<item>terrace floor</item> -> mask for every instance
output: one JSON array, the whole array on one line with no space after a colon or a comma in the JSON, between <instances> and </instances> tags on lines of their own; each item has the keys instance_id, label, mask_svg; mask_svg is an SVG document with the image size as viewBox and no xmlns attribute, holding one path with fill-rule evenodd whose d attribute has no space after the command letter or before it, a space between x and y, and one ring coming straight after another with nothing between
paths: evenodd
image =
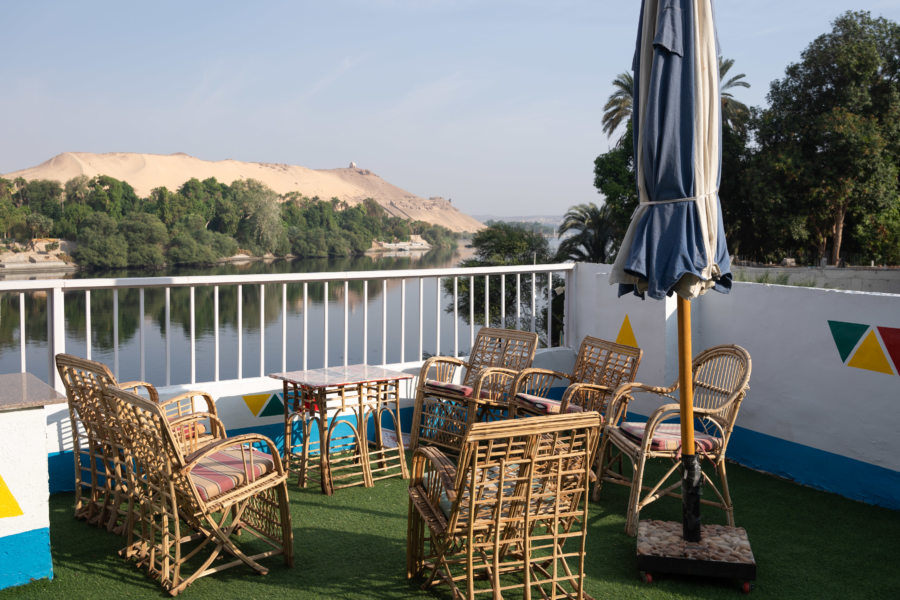
<instances>
[{"instance_id":1,"label":"terrace floor","mask_svg":"<svg viewBox=\"0 0 900 600\"><path fill-rule=\"evenodd\" d=\"M758 576L751 596L755 598L877 598L900 597L900 570L896 569L897 541L900 537L900 512L859 503L730 464L729 478L735 503L737 525L746 528L758 566ZM443 586L425 592L405 578L405 546L407 513L406 480L393 479L376 482L376 488L345 488L326 498L315 486L299 490L292 481L290 490L295 542L295 567L288 570L278 556L265 561L271 572L262 577L241 566L198 580L179 596L188 599L264 599L289 596L300 599L397 599L416 598L447 599L451 596ZM116 554L124 539L73 519L71 510L74 494L60 494L50 497L50 518L54 578L0 591L0 600L38 598L168 598L158 585L135 566ZM739 598L739 581L657 575L653 584L645 584L638 577L635 540L623 534L627 488L607 485L600 503L591 502L586 565L586 591L597 599L606 598ZM680 502L666 497L643 512L641 517L680 520ZM724 523L722 512L704 507L704 523Z\"/></svg>"}]
</instances>

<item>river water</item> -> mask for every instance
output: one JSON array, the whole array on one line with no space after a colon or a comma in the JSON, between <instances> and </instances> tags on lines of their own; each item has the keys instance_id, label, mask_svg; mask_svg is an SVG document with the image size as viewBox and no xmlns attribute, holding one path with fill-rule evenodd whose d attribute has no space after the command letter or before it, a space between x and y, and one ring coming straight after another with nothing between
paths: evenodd
<instances>
[{"instance_id":1,"label":"river water","mask_svg":"<svg viewBox=\"0 0 900 600\"><path fill-rule=\"evenodd\" d=\"M323 284L308 284L307 349L303 352L303 284L287 285L286 357L282 365L282 290L280 284L265 286L264 341L260 346L259 285L243 285L241 326L242 362L238 366L237 286L219 288L219 379L250 377L278 371L322 367L326 362L331 366L366 362L377 365L419 359L419 302L423 302L422 355L452 354L457 343L460 354L468 352L471 330L466 314L458 320L458 341L454 340L454 315L441 309L440 326L435 319L438 292L444 310L452 304L452 296L438 290L436 278L424 281L421 301L417 279L406 283L406 314L402 316L400 282L391 282L384 297L380 283L368 285L368 340L363 350L363 283L351 282L348 291L348 340L345 354L344 333L344 290L341 281L329 285L327 308L328 337L325 341L325 302ZM145 290L144 312L140 315L138 290L119 290L118 366L117 370L112 322L112 291L94 289L91 294L91 357L112 367L120 380L144 379L158 385L191 382L189 289L171 289L171 332L166 332L164 290ZM425 254L403 253L391 256L260 261L203 268L179 268L152 272L136 270L96 273L74 273L71 277L125 277L333 272L441 268L458 266L467 249L436 250ZM196 362L194 380L200 382L215 379L215 329L212 288L195 288L195 318ZM39 294L26 294L26 358L28 370L45 380L50 379L47 366L46 300ZM0 299L0 373L17 372L20 368L19 294L1 294ZM66 351L84 357L87 352L84 292L67 292L65 297ZM387 337L382 336L383 305L387 305ZM143 370L140 363L141 343L145 349ZM401 340L401 316L406 328ZM440 327L440 348L436 343ZM143 322L143 343L140 331Z\"/></svg>"}]
</instances>

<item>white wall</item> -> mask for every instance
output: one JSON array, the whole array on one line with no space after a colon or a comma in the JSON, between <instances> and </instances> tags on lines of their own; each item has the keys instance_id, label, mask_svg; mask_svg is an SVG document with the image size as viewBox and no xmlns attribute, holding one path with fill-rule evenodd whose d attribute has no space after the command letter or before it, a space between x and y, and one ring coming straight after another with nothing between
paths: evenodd
<instances>
[{"instance_id":1,"label":"white wall","mask_svg":"<svg viewBox=\"0 0 900 600\"><path fill-rule=\"evenodd\" d=\"M829 320L881 327L900 328L900 295L857 292L736 282L730 295L710 292L692 302L693 354L716 344L737 344L749 350L752 360L751 387L736 424L754 431L900 472L900 379L895 365L891 374L849 366L842 360L829 326ZM632 295L617 298L617 288L608 284L609 265L578 264L570 285L575 292L568 339L573 346L587 333L614 340L626 313L629 317L639 346L645 351L637 380L658 385L671 384L677 378L675 345L677 341L675 301L640 300ZM883 351L886 345L875 333Z\"/></svg>"},{"instance_id":2,"label":"white wall","mask_svg":"<svg viewBox=\"0 0 900 600\"><path fill-rule=\"evenodd\" d=\"M694 336L696 349L722 343L736 343L746 348L752 356L751 388L737 423L749 429L893 470L900 470L900 378L895 370L890 374L844 365L827 322L836 321L900 329L900 295L844 291L744 283L736 283L730 295L708 293L694 319Z\"/></svg>"}]
</instances>

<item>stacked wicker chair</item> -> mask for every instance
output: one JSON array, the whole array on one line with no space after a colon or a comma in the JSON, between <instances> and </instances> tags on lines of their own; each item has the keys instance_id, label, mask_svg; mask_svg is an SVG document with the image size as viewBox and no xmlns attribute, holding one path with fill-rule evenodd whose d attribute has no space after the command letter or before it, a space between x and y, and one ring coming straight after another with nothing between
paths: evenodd
<instances>
[{"instance_id":1,"label":"stacked wicker chair","mask_svg":"<svg viewBox=\"0 0 900 600\"><path fill-rule=\"evenodd\" d=\"M638 383L631 383L620 386L610 404L597 464L597 484L594 490L594 499L598 498L603 481L625 485L631 487L625 531L631 536L636 534L640 510L652 502L666 495L680 498L680 468L681 444L679 415L680 407L676 394L678 382L666 389ZM719 478L718 486L707 471L702 472L706 489L712 490L715 499L701 499L702 503L724 509L729 526L734 526L733 505L728 486L725 463L726 451L739 409L749 387L751 360L746 350L737 345L722 345L708 348L693 359L692 369L695 427L695 451L702 464L711 464ZM646 422L626 421L628 404L640 395L653 397L664 403L654 411ZM647 460L662 459L670 463L669 468L659 480L650 487L643 484ZM628 458L633 468L630 475L622 469L622 458Z\"/></svg>"},{"instance_id":2,"label":"stacked wicker chair","mask_svg":"<svg viewBox=\"0 0 900 600\"><path fill-rule=\"evenodd\" d=\"M596 411L603 417L610 398L621 383L634 381L643 352L638 348L612 342L587 335L581 343L572 372L568 373L532 367L521 371L514 381L512 407L514 415L522 414L541 415L571 412ZM552 388L567 386L561 400L549 398Z\"/></svg>"},{"instance_id":3,"label":"stacked wicker chair","mask_svg":"<svg viewBox=\"0 0 900 600\"><path fill-rule=\"evenodd\" d=\"M454 598L475 598L477 594L500 599L508 591L520 597L565 598L588 598L584 591L584 550L587 531L587 497L591 459L601 430L597 413L590 412L473 424L465 436L457 466L436 447L420 447L415 451L409 490L407 573L409 578L425 576L425 588L442 582L450 586Z\"/></svg>"},{"instance_id":4,"label":"stacked wicker chair","mask_svg":"<svg viewBox=\"0 0 900 600\"><path fill-rule=\"evenodd\" d=\"M103 389L112 386L133 390L143 389L152 401L158 404L172 423L181 447L189 452L212 440L225 437L225 430L216 415L215 404L210 396L201 392L187 392L161 402L155 388L148 383L135 381L119 383L107 367L102 363L66 354L58 354L55 361L66 390L73 443L75 474L75 517L124 534L127 511L129 480L132 471L124 458L124 451L127 441L121 437L120 432L110 426L110 418L101 399Z\"/></svg>"},{"instance_id":5,"label":"stacked wicker chair","mask_svg":"<svg viewBox=\"0 0 900 600\"><path fill-rule=\"evenodd\" d=\"M128 491L134 505L125 554L133 558L174 597L198 578L238 565L246 565L264 575L269 570L256 561L281 553L288 567L293 565L292 532L286 484L287 474L272 440L260 435L248 434L216 440L189 454L185 453L176 433L179 423L173 425L160 405L126 390L110 386L103 391L102 398L112 428L126 441L125 453L134 470L133 484ZM264 445L270 453L260 451Z\"/></svg>"},{"instance_id":6,"label":"stacked wicker chair","mask_svg":"<svg viewBox=\"0 0 900 600\"><path fill-rule=\"evenodd\" d=\"M537 347L538 337L536 333L515 330L483 327L476 336L471 353L466 360L453 357L437 356L427 359L420 370L412 426L410 447L414 449L421 444L438 446L454 454L459 452L467 431L478 420L508 415L511 386L516 376L523 369L530 367ZM458 370L462 370L460 383L455 383L454 378Z\"/></svg>"}]
</instances>

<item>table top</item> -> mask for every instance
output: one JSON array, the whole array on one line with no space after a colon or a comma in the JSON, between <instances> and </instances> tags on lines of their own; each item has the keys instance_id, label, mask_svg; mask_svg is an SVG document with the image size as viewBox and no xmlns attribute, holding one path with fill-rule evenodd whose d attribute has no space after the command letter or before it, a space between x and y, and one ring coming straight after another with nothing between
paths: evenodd
<instances>
[{"instance_id":1,"label":"table top","mask_svg":"<svg viewBox=\"0 0 900 600\"><path fill-rule=\"evenodd\" d=\"M332 387L365 383L374 383L387 381L413 379L411 374L375 366L362 364L354 365L277 373L271 373L269 377L308 387Z\"/></svg>"},{"instance_id":2,"label":"table top","mask_svg":"<svg viewBox=\"0 0 900 600\"><path fill-rule=\"evenodd\" d=\"M57 393L55 389L42 381L32 374L27 373L0 374L0 412L38 407L50 404L62 403L66 401L65 397Z\"/></svg>"}]
</instances>

